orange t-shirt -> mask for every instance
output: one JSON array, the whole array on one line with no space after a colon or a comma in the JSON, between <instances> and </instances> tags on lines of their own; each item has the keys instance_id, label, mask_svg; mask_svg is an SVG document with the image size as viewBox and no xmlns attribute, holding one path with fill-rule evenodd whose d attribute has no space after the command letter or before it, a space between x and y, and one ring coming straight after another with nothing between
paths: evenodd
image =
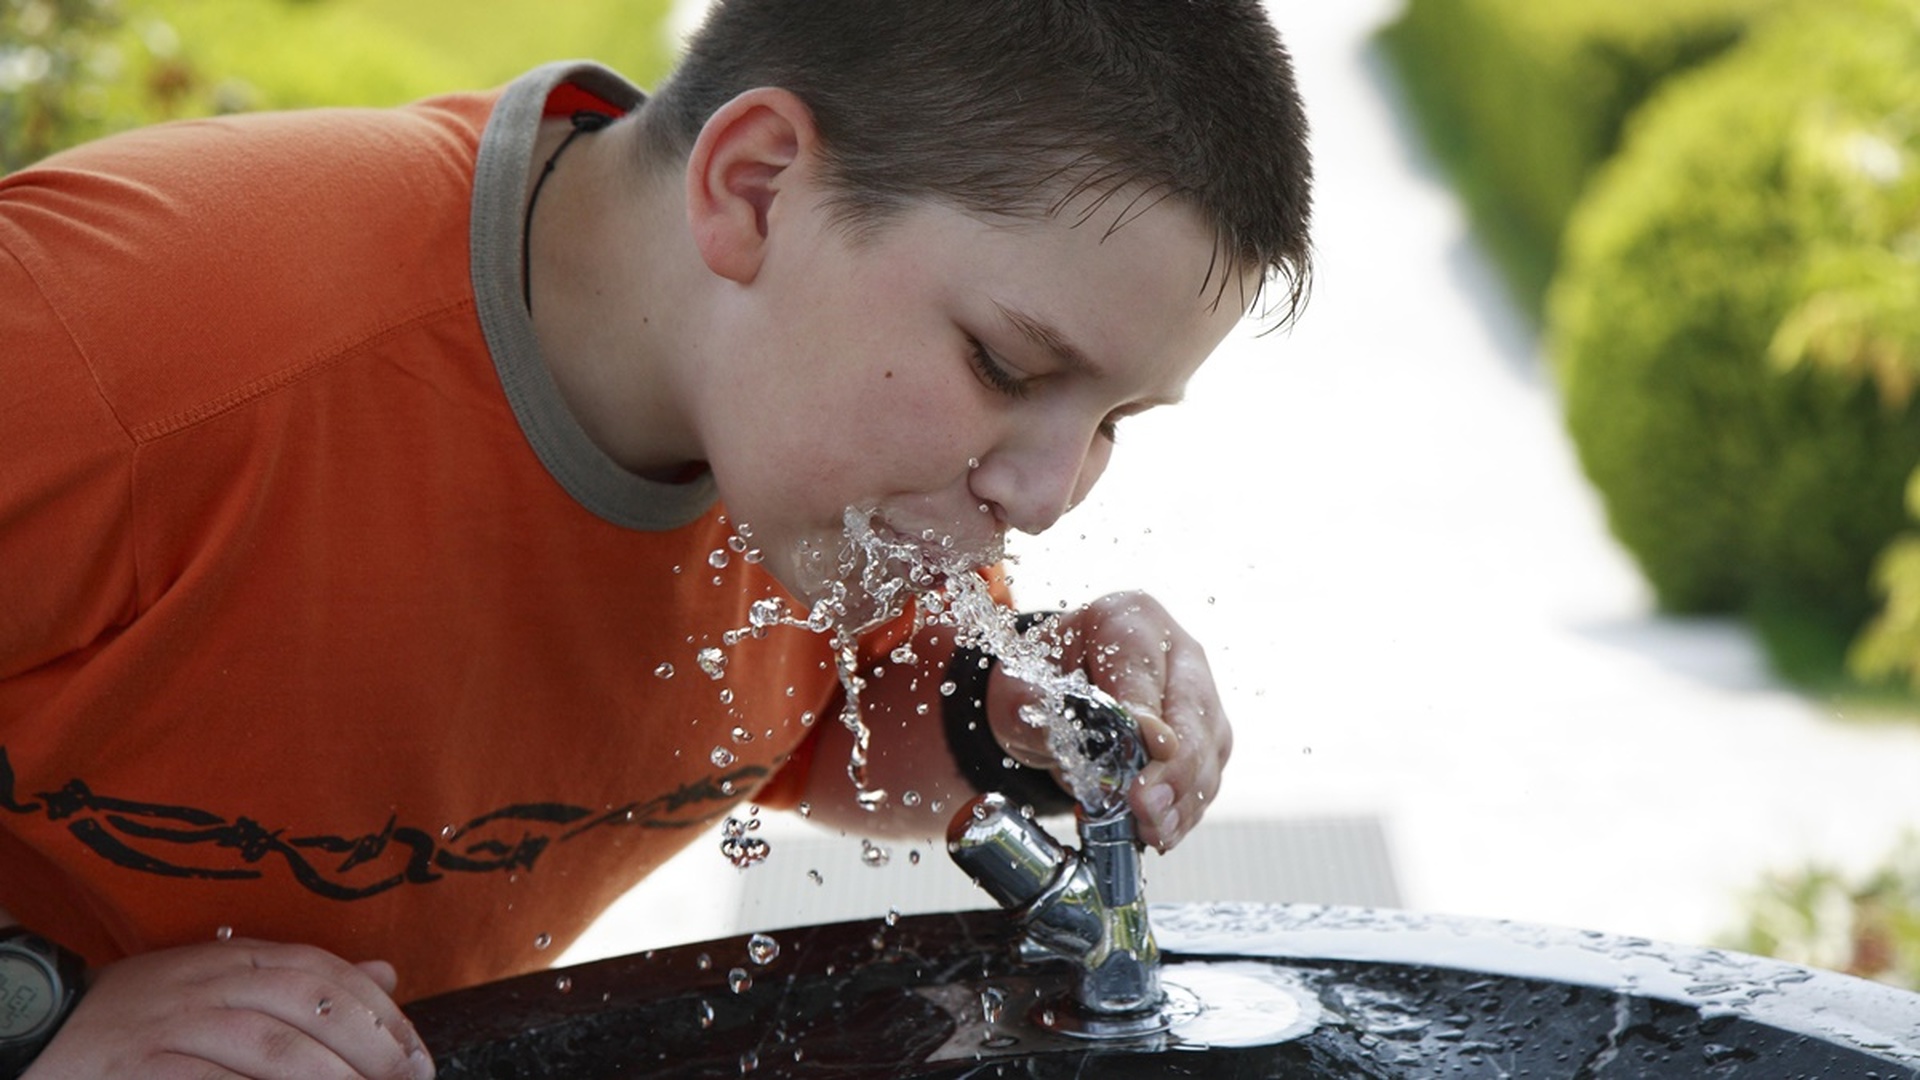
<instances>
[{"instance_id":1,"label":"orange t-shirt","mask_svg":"<svg viewBox=\"0 0 1920 1080\"><path fill-rule=\"evenodd\" d=\"M795 628L721 645L778 586L739 552L709 479L669 486L627 475L593 449L559 404L518 296L519 214L538 119L582 92L619 111L640 93L601 68L540 68L499 93L449 97L394 110L330 110L197 121L138 131L67 152L0 181L0 907L99 964L130 953L233 934L314 943L348 958L395 961L406 999L546 965L604 907L687 842L719 839L714 823L742 797L791 801L764 787L821 716L833 723L837 687L825 640ZM717 679L701 669L699 651L719 647L726 662Z\"/></svg>"}]
</instances>

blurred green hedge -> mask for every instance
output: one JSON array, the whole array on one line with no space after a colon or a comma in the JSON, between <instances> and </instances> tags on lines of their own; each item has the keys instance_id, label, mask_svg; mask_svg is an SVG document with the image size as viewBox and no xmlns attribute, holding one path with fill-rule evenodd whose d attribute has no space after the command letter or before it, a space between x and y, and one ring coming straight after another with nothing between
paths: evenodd
<instances>
[{"instance_id":1,"label":"blurred green hedge","mask_svg":"<svg viewBox=\"0 0 1920 1080\"><path fill-rule=\"evenodd\" d=\"M1407 102L1474 219L1475 230L1494 256L1522 307L1536 317L1557 259L1562 227L1594 168L1613 154L1625 117L1666 77L1716 55L1738 40L1758 16L1779 6L1778 0L1410 0L1401 16L1382 33L1381 41L1404 85Z\"/></svg>"},{"instance_id":2,"label":"blurred green hedge","mask_svg":"<svg viewBox=\"0 0 1920 1080\"><path fill-rule=\"evenodd\" d=\"M579 0L538 4L491 0L0 0L0 172L9 171L65 146L113 131L167 119L245 110L330 105L392 105L448 91L495 86L545 61L578 57L599 60L646 86L666 73L675 47L666 30L672 0Z\"/></svg>"},{"instance_id":3,"label":"blurred green hedge","mask_svg":"<svg viewBox=\"0 0 1920 1080\"><path fill-rule=\"evenodd\" d=\"M1920 414L1882 356L1873 311L1912 308L1914 294L1888 299L1877 265L1913 258L1915 121L1920 120L1920 0L1852 0L1809 5L1778 15L1714 65L1669 82L1636 118L1618 156L1606 167L1569 222L1563 266L1552 290L1548 315L1571 433L1618 536L1635 554L1666 608L1685 612L1782 611L1848 635L1871 613L1870 566L1903 523L1902 490L1920 455Z\"/></svg>"}]
</instances>

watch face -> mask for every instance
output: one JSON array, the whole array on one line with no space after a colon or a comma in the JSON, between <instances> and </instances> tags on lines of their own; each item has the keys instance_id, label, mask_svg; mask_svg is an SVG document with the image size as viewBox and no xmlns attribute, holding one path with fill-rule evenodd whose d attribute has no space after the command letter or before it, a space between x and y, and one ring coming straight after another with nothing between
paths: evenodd
<instances>
[{"instance_id":1,"label":"watch face","mask_svg":"<svg viewBox=\"0 0 1920 1080\"><path fill-rule=\"evenodd\" d=\"M59 1005L59 995L53 971L36 957L0 946L0 1041L33 1036L48 1024Z\"/></svg>"}]
</instances>

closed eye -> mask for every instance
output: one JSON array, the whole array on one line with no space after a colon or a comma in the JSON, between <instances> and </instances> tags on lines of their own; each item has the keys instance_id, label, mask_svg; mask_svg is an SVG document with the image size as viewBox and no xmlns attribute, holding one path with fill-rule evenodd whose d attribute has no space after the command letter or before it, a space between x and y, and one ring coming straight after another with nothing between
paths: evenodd
<instances>
[{"instance_id":1,"label":"closed eye","mask_svg":"<svg viewBox=\"0 0 1920 1080\"><path fill-rule=\"evenodd\" d=\"M986 386L1006 396L1017 399L1024 399L1029 393L1028 382L992 356L979 340L969 335L970 359L977 375Z\"/></svg>"}]
</instances>

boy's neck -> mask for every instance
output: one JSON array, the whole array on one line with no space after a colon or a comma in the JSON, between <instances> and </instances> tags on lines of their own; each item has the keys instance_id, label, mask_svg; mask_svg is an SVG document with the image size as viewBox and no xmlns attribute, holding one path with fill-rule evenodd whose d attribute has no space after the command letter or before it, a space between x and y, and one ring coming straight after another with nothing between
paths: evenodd
<instances>
[{"instance_id":1,"label":"boy's neck","mask_svg":"<svg viewBox=\"0 0 1920 1080\"><path fill-rule=\"evenodd\" d=\"M685 333L695 298L686 286L700 278L688 272L699 260L685 229L684 199L677 173L638 166L640 124L630 120L575 138L541 188L527 237L531 252L528 274L536 339L566 403L591 440L625 469L669 482L687 479L702 469L699 443L688 420L676 373L698 344ZM544 122L533 152L528 190L573 126L563 118Z\"/></svg>"}]
</instances>

